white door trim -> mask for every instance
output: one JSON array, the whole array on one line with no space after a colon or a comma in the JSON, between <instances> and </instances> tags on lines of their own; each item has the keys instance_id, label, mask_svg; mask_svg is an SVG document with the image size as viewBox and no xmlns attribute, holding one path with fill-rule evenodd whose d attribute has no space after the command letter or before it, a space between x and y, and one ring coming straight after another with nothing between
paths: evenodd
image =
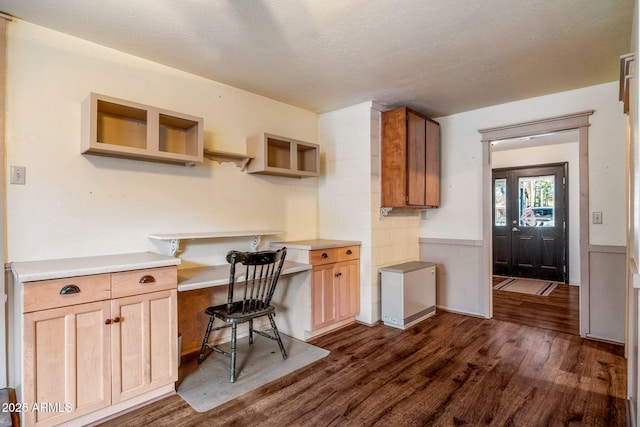
<instances>
[{"instance_id":1,"label":"white door trim","mask_svg":"<svg viewBox=\"0 0 640 427\"><path fill-rule=\"evenodd\" d=\"M489 318L493 317L492 272L492 226L491 143L501 140L532 136L577 129L579 134L579 159L580 199L580 247L581 269L580 316L580 333L584 338L589 332L589 203L588 138L589 116L593 115L594 109L581 112L492 128L480 129L481 139L483 146L483 192L482 196L483 204L483 275L485 282L485 289L488 294L487 303L485 310Z\"/></svg>"}]
</instances>

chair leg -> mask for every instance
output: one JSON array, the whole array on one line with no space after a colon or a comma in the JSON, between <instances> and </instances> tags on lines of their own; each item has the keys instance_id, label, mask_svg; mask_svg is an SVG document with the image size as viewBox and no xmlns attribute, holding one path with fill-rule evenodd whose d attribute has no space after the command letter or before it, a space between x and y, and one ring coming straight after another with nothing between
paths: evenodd
<instances>
[{"instance_id":1,"label":"chair leg","mask_svg":"<svg viewBox=\"0 0 640 427\"><path fill-rule=\"evenodd\" d=\"M236 354L236 345L237 325L235 321L232 323L231 342L231 357L230 378L230 382L233 383L235 382Z\"/></svg>"},{"instance_id":2,"label":"chair leg","mask_svg":"<svg viewBox=\"0 0 640 427\"><path fill-rule=\"evenodd\" d=\"M201 349L198 356L197 363L200 364L202 363L209 338L212 327L214 321L214 317L210 316L209 322L207 327L201 348Z\"/></svg>"},{"instance_id":3,"label":"chair leg","mask_svg":"<svg viewBox=\"0 0 640 427\"><path fill-rule=\"evenodd\" d=\"M283 344L280 336L275 322L272 314L269 314L268 317L275 337L280 349L283 359L287 359L287 355Z\"/></svg>"},{"instance_id":4,"label":"chair leg","mask_svg":"<svg viewBox=\"0 0 640 427\"><path fill-rule=\"evenodd\" d=\"M250 319L249 322L249 345L252 346L253 344L253 333L254 335L253 326L253 319Z\"/></svg>"}]
</instances>

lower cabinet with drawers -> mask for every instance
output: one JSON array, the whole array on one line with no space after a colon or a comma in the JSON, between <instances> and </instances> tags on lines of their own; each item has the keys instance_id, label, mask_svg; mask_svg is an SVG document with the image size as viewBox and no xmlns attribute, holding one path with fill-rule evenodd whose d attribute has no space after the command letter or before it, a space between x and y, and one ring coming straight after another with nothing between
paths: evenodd
<instances>
[{"instance_id":1,"label":"lower cabinet with drawers","mask_svg":"<svg viewBox=\"0 0 640 427\"><path fill-rule=\"evenodd\" d=\"M287 259L297 262L312 264L308 298L305 294L295 302L290 297L286 309L290 310L302 307L303 313L294 317L300 318L305 326L304 334L296 333L298 339L309 339L355 321L355 317L360 311L360 243L356 242L318 239L320 240L281 242L277 246L287 246Z\"/></svg>"},{"instance_id":2,"label":"lower cabinet with drawers","mask_svg":"<svg viewBox=\"0 0 640 427\"><path fill-rule=\"evenodd\" d=\"M82 425L174 391L174 384L178 377L177 330L177 267L173 265L39 280L25 280L20 275L20 264L15 271L18 300L22 301L22 339L18 349L21 365L20 401L32 410L23 411L23 424L27 426ZM148 265L143 263L132 267Z\"/></svg>"}]
</instances>

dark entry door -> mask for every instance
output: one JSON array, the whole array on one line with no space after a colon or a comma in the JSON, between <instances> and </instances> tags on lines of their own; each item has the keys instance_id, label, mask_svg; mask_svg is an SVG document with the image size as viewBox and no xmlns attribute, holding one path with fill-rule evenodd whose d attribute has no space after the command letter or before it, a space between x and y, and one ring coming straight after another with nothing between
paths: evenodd
<instances>
[{"instance_id":1,"label":"dark entry door","mask_svg":"<svg viewBox=\"0 0 640 427\"><path fill-rule=\"evenodd\" d=\"M567 163L558 165L546 165L537 167L498 169L493 170L493 266L494 274L501 275L543 279L563 282L567 282L567 225L566 221L567 203L566 191Z\"/></svg>"}]
</instances>

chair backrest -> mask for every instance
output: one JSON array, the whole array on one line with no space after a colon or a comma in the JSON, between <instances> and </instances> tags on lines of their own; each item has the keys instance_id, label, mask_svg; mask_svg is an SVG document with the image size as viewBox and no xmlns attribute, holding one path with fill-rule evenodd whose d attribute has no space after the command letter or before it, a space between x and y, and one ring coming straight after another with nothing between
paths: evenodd
<instances>
[{"instance_id":1,"label":"chair backrest","mask_svg":"<svg viewBox=\"0 0 640 427\"><path fill-rule=\"evenodd\" d=\"M234 303L242 301L242 312L247 313L268 307L273 296L286 255L286 247L276 251L243 252L235 251L230 251L226 258L230 265L229 287L227 307L230 311ZM238 284L243 294L234 296L240 289L235 289Z\"/></svg>"}]
</instances>

